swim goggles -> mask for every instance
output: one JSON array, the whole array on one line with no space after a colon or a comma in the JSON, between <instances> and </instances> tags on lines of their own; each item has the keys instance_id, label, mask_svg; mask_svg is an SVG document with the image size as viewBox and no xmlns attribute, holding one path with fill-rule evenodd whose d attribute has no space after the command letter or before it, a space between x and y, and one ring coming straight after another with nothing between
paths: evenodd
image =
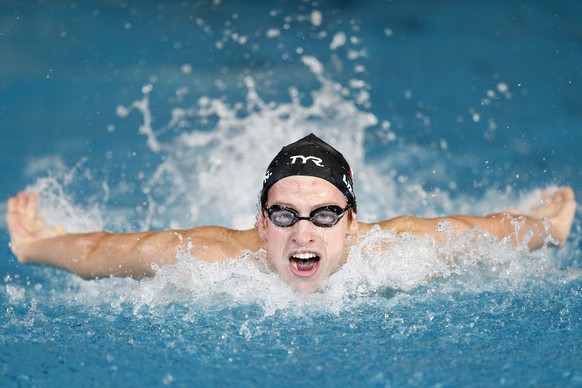
<instances>
[{"instance_id":1,"label":"swim goggles","mask_svg":"<svg viewBox=\"0 0 582 388\"><path fill-rule=\"evenodd\" d=\"M326 206L318 208L312 211L308 217L300 217L296 210L280 205L274 205L267 209L266 210L268 217L276 226L283 227L290 227L292 226L301 220L307 220L319 227L328 228L337 224L351 206L351 204L344 208L334 205Z\"/></svg>"}]
</instances>

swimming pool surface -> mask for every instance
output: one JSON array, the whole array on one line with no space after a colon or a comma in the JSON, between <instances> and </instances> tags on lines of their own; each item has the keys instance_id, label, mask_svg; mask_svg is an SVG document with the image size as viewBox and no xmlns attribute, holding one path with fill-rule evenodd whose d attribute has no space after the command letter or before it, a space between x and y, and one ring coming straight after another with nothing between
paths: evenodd
<instances>
[{"instance_id":1,"label":"swimming pool surface","mask_svg":"<svg viewBox=\"0 0 582 388\"><path fill-rule=\"evenodd\" d=\"M48 223L59 223L76 232L104 229L121 232L215 224L243 228L253 225L259 188L266 165L282 145L313 131L342 151L354 169L360 220L371 221L399 215L479 214L532 204L541 189L569 184L582 199L582 49L582 3L573 1L410 1L175 1L3 2L0 6L0 246L0 386L468 386L582 386L582 312L581 215L579 207L572 234L564 248L530 252L488 239L461 239L437 248L423 238L400 238L389 233L370 234L360 247L386 242L395 247L386 253L355 248L347 265L331 277L321 292L309 296L291 291L276 275L265 273L250 257L214 266L185 257L146 280L117 279L84 280L53 268L19 265L9 249L5 221L7 196L27 188L40 192Z\"/></svg>"}]
</instances>

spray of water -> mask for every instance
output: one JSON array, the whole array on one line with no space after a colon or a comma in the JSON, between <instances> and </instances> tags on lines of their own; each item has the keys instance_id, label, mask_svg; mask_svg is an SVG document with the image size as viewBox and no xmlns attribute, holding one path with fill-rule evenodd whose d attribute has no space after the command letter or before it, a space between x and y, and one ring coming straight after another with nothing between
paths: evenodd
<instances>
[{"instance_id":1,"label":"spray of water","mask_svg":"<svg viewBox=\"0 0 582 388\"><path fill-rule=\"evenodd\" d=\"M220 99L200 98L196 107L174 109L169 123L156 130L152 125L148 95L152 89L151 84L144 88L144 98L126 107L119 107L117 112L126 117L133 109L141 112L144 119L139 131L146 137L148 146L152 152L164 152L165 158L143 188L155 213L164 212L166 217L175 221L183 219L185 224L173 226L187 227L196 224L216 223L240 228L251 227L254 223L258 193L265 169L273 156L282 146L313 132L324 138L344 153L351 161L357 177L361 170L361 192L373 192L375 185L383 179L365 179L363 134L367 128L378 123L373 114L359 110L354 102L344 97L340 85L324 77L322 64L314 58L306 56L302 60L320 82L321 87L312 92L312 102L305 106L299 99L297 90L289 90L290 103L268 103L261 99L251 78L244 80L247 91L245 104L228 105ZM212 118L216 121L212 131L188 130L182 129L196 122L207 121ZM169 130L177 130L178 135L167 142L160 142L158 135ZM157 224L157 220L151 219L150 223ZM389 189L390 185L386 185L382 191ZM167 189L168 181L173 189Z\"/></svg>"},{"instance_id":2,"label":"spray of water","mask_svg":"<svg viewBox=\"0 0 582 388\"><path fill-rule=\"evenodd\" d=\"M152 118L149 96L155 90L153 85L144 86L142 99L117 110L121 118L136 110L144 117L138 132L143 135L150 152L164 155L141 189L148 200L147 210L140 228L164 227L185 228L197 225L216 224L240 228L252 227L255 221L257 197L265 167L273 155L284 145L314 131L341 151L352 164L359 198L361 218L400 214L401 209L420 211L431 201L440 207L467 210L476 205L461 197L453 205L447 194L431 195L415 184L399 191L384 165L373 165L366 162L364 139L366 130L379 122L374 115L362 110L344 91L342 86L324 76L323 66L315 57L303 56L303 62L320 83L320 87L313 91L309 102L300 101L297 89L289 90L290 101L283 103L266 102L259 96L252 78L245 79L246 101L231 106L221 100L202 96L194 107L175 108L168 123L157 128ZM477 292L498 287L516 288L549 270L555 257L542 250L532 254L523 247L512 247L506 242L468 235L438 246L429 239L374 229L359 240L352 250L347 264L337 271L317 294L297 294L269 269L262 252L252 253L217 264L210 264L192 258L188 252L181 252L175 265L158 268L155 278L138 281L127 279L106 279L86 281L68 277L68 289L75 293L75 300L85 303L108 303L117 311L129 305L135 315L155 312L174 304L185 305L184 320L194 320L201 306L258 305L267 316L283 309L303 311L312 307L338 313L347 306L373 296L391 296L440 282L441 287ZM73 232L99 230L116 221L108 212L103 201L92 200L89 207L80 207L66 191L69 182L79 179L81 168L76 166L57 175L38 180L32 189L40 193L43 208L49 222L62 224ZM507 193L503 197L506 207L529 206L539 194L533 191L518 198ZM486 208L500 203L500 193L491 190L476 207ZM20 300L24 297L22 288L10 285L11 299ZM192 122L214 122L212 130L198 130ZM173 132L177 135L162 142L160 134ZM385 164L398 157L400 153L386 155ZM108 184L103 182L103 192L108 196ZM566 250L562 257L572 257ZM67 291L61 297L70 298Z\"/></svg>"}]
</instances>

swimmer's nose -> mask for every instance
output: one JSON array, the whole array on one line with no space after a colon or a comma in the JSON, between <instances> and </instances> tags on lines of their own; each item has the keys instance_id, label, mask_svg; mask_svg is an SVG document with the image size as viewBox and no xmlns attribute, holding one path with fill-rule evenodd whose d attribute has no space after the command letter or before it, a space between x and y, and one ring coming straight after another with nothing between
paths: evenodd
<instances>
[{"instance_id":1,"label":"swimmer's nose","mask_svg":"<svg viewBox=\"0 0 582 388\"><path fill-rule=\"evenodd\" d=\"M296 224L292 226L293 230L293 240L302 247L307 246L314 241L315 236L317 232L318 227L311 222L307 220L299 220Z\"/></svg>"}]
</instances>

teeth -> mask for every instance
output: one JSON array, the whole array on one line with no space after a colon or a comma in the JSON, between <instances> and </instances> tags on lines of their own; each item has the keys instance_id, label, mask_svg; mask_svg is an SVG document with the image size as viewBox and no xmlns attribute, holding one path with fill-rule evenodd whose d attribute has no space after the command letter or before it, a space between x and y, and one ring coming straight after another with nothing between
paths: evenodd
<instances>
[{"instance_id":1,"label":"teeth","mask_svg":"<svg viewBox=\"0 0 582 388\"><path fill-rule=\"evenodd\" d=\"M312 259L318 256L314 253L298 253L293 256L294 258L304 260Z\"/></svg>"}]
</instances>

